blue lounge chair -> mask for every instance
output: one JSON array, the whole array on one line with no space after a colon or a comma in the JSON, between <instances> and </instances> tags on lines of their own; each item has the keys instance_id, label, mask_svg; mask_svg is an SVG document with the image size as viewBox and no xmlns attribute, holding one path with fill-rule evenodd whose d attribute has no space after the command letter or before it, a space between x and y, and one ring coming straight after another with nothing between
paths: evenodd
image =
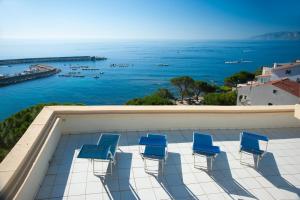
<instances>
[{"instance_id":1,"label":"blue lounge chair","mask_svg":"<svg viewBox=\"0 0 300 200\"><path fill-rule=\"evenodd\" d=\"M257 156L257 161L256 159L255 167L258 167L259 162L265 154L267 151L268 143L269 139L267 136L251 133L245 132L241 132L240 135L240 151L239 149L240 155L240 163L242 159L242 153L252 154L256 156ZM263 141L266 142L266 146L265 150L261 150L260 148L259 141Z\"/></svg>"},{"instance_id":2,"label":"blue lounge chair","mask_svg":"<svg viewBox=\"0 0 300 200\"><path fill-rule=\"evenodd\" d=\"M147 166L146 159L155 160L157 160L161 162L162 172L163 174L163 168L166 161L168 152L167 147L167 139L165 135L155 134L147 134L146 138L145 136L144 136L140 138L139 145L140 145L139 148L140 153L144 161L144 165L145 171L148 171ZM144 152L141 152L141 145L145 145Z\"/></svg>"},{"instance_id":3,"label":"blue lounge chair","mask_svg":"<svg viewBox=\"0 0 300 200\"><path fill-rule=\"evenodd\" d=\"M101 135L98 141L97 145L92 145L86 144L82 146L80 151L77 157L80 158L84 158L91 159L92 161L93 169L93 173L95 173L94 166L95 161L106 162L110 163L110 172L106 173L108 174L112 174L112 164L116 165L116 157L115 157L118 146L120 135L118 134L101 134Z\"/></svg>"},{"instance_id":4,"label":"blue lounge chair","mask_svg":"<svg viewBox=\"0 0 300 200\"><path fill-rule=\"evenodd\" d=\"M213 146L213 139L211 135L194 132L193 135L193 144L192 148L194 157L194 167L196 167L195 160L195 156L203 156L210 159L210 166L212 170L212 162L215 157L220 153L220 148L217 146Z\"/></svg>"}]
</instances>

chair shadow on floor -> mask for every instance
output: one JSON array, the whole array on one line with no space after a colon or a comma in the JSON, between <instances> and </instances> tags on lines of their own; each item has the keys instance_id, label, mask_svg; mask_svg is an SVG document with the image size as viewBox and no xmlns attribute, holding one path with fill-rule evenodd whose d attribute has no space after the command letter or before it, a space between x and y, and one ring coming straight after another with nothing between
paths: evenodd
<instances>
[{"instance_id":1,"label":"chair shadow on floor","mask_svg":"<svg viewBox=\"0 0 300 200\"><path fill-rule=\"evenodd\" d=\"M231 173L229 164L226 152L222 151L215 159L213 162L212 170L210 171L206 171L211 178L232 198L233 199L232 195L236 195L257 199L253 194L252 194L238 182L234 179ZM210 163L208 158L207 160L208 164Z\"/></svg>"},{"instance_id":2,"label":"chair shadow on floor","mask_svg":"<svg viewBox=\"0 0 300 200\"><path fill-rule=\"evenodd\" d=\"M98 176L100 179L103 185L107 197L112 200L115 199L120 199L120 189L123 192L122 199L139 200L141 200L140 199L134 188L131 184L129 180L130 180L130 173L133 153L117 152L117 162L115 166L113 168L113 173L112 175L108 174L104 176ZM119 183L119 180L122 180L122 183ZM122 169L122 172L119 171L119 169Z\"/></svg>"},{"instance_id":3,"label":"chair shadow on floor","mask_svg":"<svg viewBox=\"0 0 300 200\"><path fill-rule=\"evenodd\" d=\"M266 179L276 187L282 189L295 193L299 196L300 196L300 189L295 186L283 177L281 175L277 164L273 154L269 152L268 151L259 163L258 167L256 170Z\"/></svg>"},{"instance_id":4,"label":"chair shadow on floor","mask_svg":"<svg viewBox=\"0 0 300 200\"><path fill-rule=\"evenodd\" d=\"M169 199L175 200L176 199L191 199L198 200L198 197L187 187L183 181L182 171L181 164L181 157L179 153L168 152L168 158L167 163L172 161L172 164L166 164L164 167L164 174L153 174L149 173L154 177L155 177L157 181L161 186L169 197ZM169 174L168 171L170 172L171 170L174 171L175 165L177 166L177 170L176 174ZM170 178L172 179L168 179L168 177Z\"/></svg>"}]
</instances>

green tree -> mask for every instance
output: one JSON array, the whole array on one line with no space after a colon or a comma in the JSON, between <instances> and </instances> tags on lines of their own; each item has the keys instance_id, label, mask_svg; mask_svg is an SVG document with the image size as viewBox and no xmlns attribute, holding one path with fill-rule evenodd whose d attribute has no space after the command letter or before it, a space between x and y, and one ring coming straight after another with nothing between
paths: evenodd
<instances>
[{"instance_id":1,"label":"green tree","mask_svg":"<svg viewBox=\"0 0 300 200\"><path fill-rule=\"evenodd\" d=\"M161 88L159 89L158 90L158 91L154 93L156 95L166 99L174 99L174 98L173 94L167 89L165 88Z\"/></svg>"},{"instance_id":2,"label":"green tree","mask_svg":"<svg viewBox=\"0 0 300 200\"><path fill-rule=\"evenodd\" d=\"M169 90L164 88L160 88L154 93L148 96L147 96L140 98L135 98L126 102L126 105L172 105L174 104L172 100L174 98L172 94Z\"/></svg>"},{"instance_id":3,"label":"green tree","mask_svg":"<svg viewBox=\"0 0 300 200\"><path fill-rule=\"evenodd\" d=\"M228 86L219 86L218 89L218 91L224 93L232 91L232 88Z\"/></svg>"},{"instance_id":4,"label":"green tree","mask_svg":"<svg viewBox=\"0 0 300 200\"><path fill-rule=\"evenodd\" d=\"M0 162L4 159L7 154L13 147L22 136L35 118L40 112L43 108L44 106L59 105L84 105L82 104L73 104L69 103L65 104L59 103L50 103L46 104L39 104L25 109L13 115L1 122L0 123Z\"/></svg>"},{"instance_id":5,"label":"green tree","mask_svg":"<svg viewBox=\"0 0 300 200\"><path fill-rule=\"evenodd\" d=\"M238 84L247 83L249 81L253 80L255 78L255 74L254 74L250 72L245 71L241 71L241 72L236 73L229 77L225 78L225 80L224 81L226 86L234 87Z\"/></svg>"},{"instance_id":6,"label":"green tree","mask_svg":"<svg viewBox=\"0 0 300 200\"><path fill-rule=\"evenodd\" d=\"M142 98L137 98L130 100L127 103L126 101L126 105L173 105L173 102L170 100L166 98L162 98L162 97L155 94L151 94L153 95L146 96Z\"/></svg>"},{"instance_id":7,"label":"green tree","mask_svg":"<svg viewBox=\"0 0 300 200\"><path fill-rule=\"evenodd\" d=\"M181 97L181 101L183 101L184 97L187 97L191 95L192 93L192 92L194 81L191 77L187 76L184 76L180 77L176 77L171 79L171 84L175 86L179 91L179 93Z\"/></svg>"},{"instance_id":8,"label":"green tree","mask_svg":"<svg viewBox=\"0 0 300 200\"><path fill-rule=\"evenodd\" d=\"M257 69L254 73L255 76L261 75L262 73L262 67L261 67Z\"/></svg>"},{"instance_id":9,"label":"green tree","mask_svg":"<svg viewBox=\"0 0 300 200\"><path fill-rule=\"evenodd\" d=\"M202 93L206 93L215 92L216 88L215 86L208 83L204 81L196 80L195 82L194 80L193 89L194 95L195 95L197 100L199 99L199 95Z\"/></svg>"},{"instance_id":10,"label":"green tree","mask_svg":"<svg viewBox=\"0 0 300 200\"><path fill-rule=\"evenodd\" d=\"M236 105L237 95L237 93L235 92L230 92L226 93L210 93L204 96L204 105Z\"/></svg>"}]
</instances>

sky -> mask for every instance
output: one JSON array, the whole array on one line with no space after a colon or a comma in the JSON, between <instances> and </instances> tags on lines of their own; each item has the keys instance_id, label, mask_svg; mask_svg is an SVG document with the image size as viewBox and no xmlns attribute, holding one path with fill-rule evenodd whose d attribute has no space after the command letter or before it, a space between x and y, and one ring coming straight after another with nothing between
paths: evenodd
<instances>
[{"instance_id":1,"label":"sky","mask_svg":"<svg viewBox=\"0 0 300 200\"><path fill-rule=\"evenodd\" d=\"M184 39L198 39L202 40L219 39L244 39L252 36L270 32L285 31L300 31L300 0L0 0L0 39Z\"/></svg>"}]
</instances>

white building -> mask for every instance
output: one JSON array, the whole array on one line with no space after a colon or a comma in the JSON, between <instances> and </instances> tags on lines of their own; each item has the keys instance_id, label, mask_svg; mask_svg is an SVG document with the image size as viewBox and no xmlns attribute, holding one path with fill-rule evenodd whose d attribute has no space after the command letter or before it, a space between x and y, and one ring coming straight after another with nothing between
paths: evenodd
<instances>
[{"instance_id":1,"label":"white building","mask_svg":"<svg viewBox=\"0 0 300 200\"><path fill-rule=\"evenodd\" d=\"M291 80L295 81L300 82L300 60L296 60L295 62L291 63L280 63L282 64L274 63L274 64L272 68L268 67L263 67L262 71L262 75L257 76L257 82L262 83L266 83L270 81L279 80L284 78L288 78Z\"/></svg>"},{"instance_id":2,"label":"white building","mask_svg":"<svg viewBox=\"0 0 300 200\"><path fill-rule=\"evenodd\" d=\"M243 84L245 85L240 84L237 88L238 95L237 96L237 105L292 105L296 104L300 102L300 83L285 78L279 80L271 81L264 83L258 83L258 82L250 84Z\"/></svg>"}]
</instances>

